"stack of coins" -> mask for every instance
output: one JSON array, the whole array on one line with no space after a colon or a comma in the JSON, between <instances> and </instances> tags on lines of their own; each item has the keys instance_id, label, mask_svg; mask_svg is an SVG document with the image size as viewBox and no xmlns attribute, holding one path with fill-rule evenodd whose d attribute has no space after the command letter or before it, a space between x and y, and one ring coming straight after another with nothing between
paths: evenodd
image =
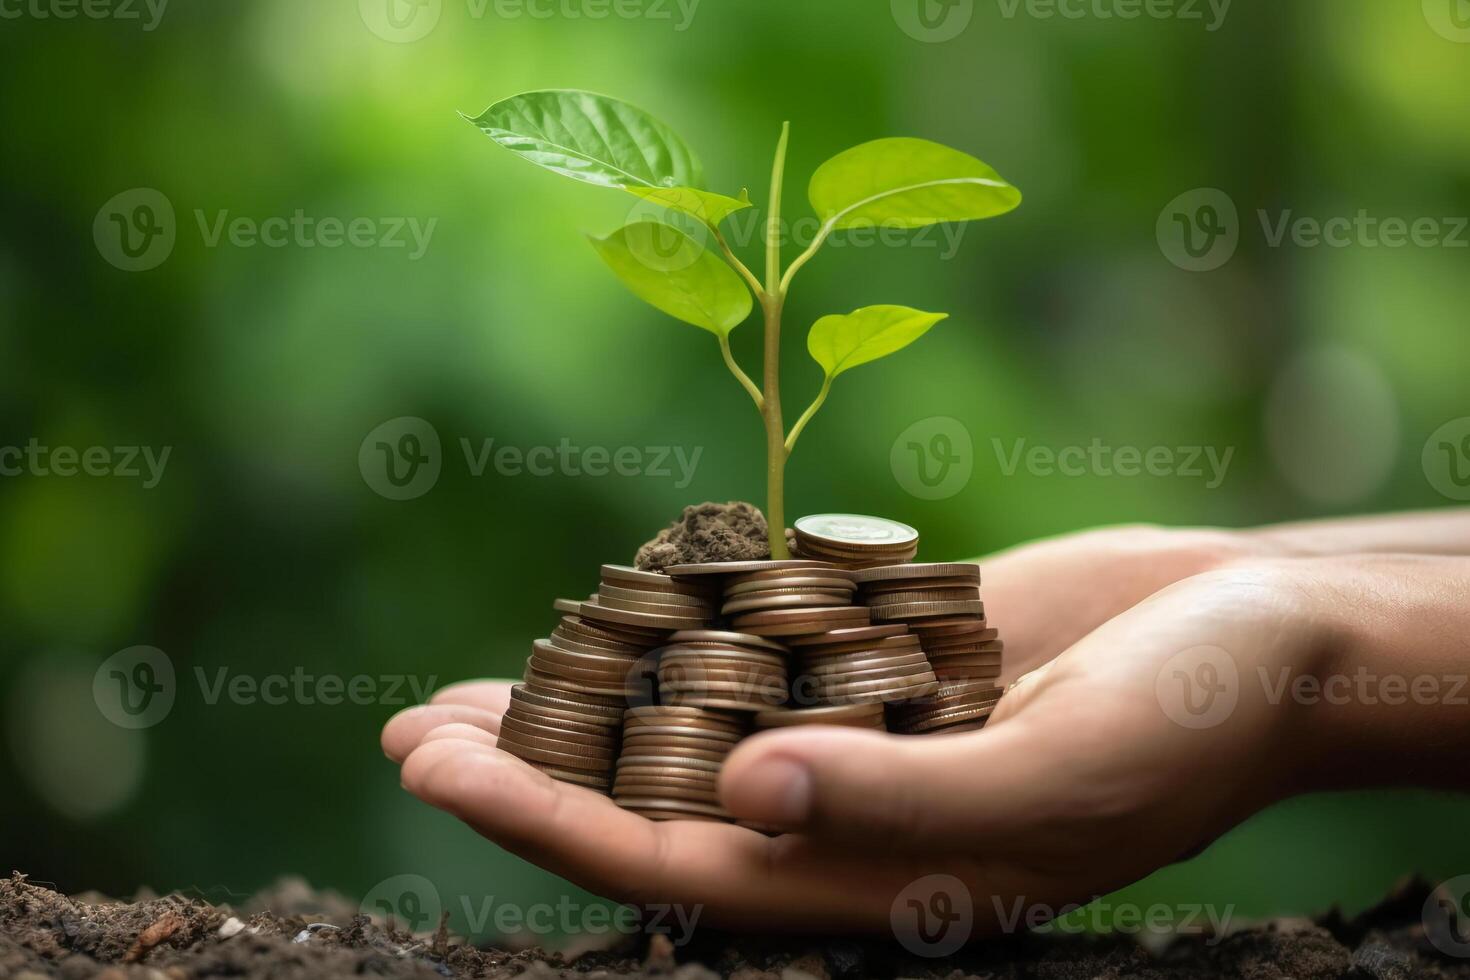
<instances>
[{"instance_id":1,"label":"stack of coins","mask_svg":"<svg viewBox=\"0 0 1470 980\"><path fill-rule=\"evenodd\" d=\"M562 695L558 692L537 691L525 684L512 686L510 705L502 718L497 746L555 778L605 793L610 789L612 766L618 754L618 733L625 706L623 697L601 697L594 695Z\"/></svg>"},{"instance_id":2,"label":"stack of coins","mask_svg":"<svg viewBox=\"0 0 1470 980\"><path fill-rule=\"evenodd\" d=\"M908 525L875 517L847 514L823 514L799 518L788 532L788 543L793 553L803 558L827 561L852 569L859 569L912 561L918 550L918 532Z\"/></svg>"},{"instance_id":3,"label":"stack of coins","mask_svg":"<svg viewBox=\"0 0 1470 980\"><path fill-rule=\"evenodd\" d=\"M730 576L723 581L724 600L720 610L724 616L736 616L764 610L852 605L856 586L851 573L841 568L814 569L810 568L776 568Z\"/></svg>"},{"instance_id":4,"label":"stack of coins","mask_svg":"<svg viewBox=\"0 0 1470 980\"><path fill-rule=\"evenodd\" d=\"M845 705L833 705L794 709L788 708L773 709L756 714L753 719L756 730L763 730L815 724L879 730L885 730L885 713L883 704L878 701Z\"/></svg>"},{"instance_id":5,"label":"stack of coins","mask_svg":"<svg viewBox=\"0 0 1470 980\"><path fill-rule=\"evenodd\" d=\"M716 612L715 602L705 587L698 583L679 582L661 573L640 571L629 566L605 565L602 569L602 580L598 592L582 604L580 615L629 628L659 631L700 628L714 619Z\"/></svg>"},{"instance_id":6,"label":"stack of coins","mask_svg":"<svg viewBox=\"0 0 1470 980\"><path fill-rule=\"evenodd\" d=\"M785 704L788 699L787 652L783 646L758 636L719 630L689 630L675 633L660 652L658 671L660 701L666 704L754 712Z\"/></svg>"},{"instance_id":7,"label":"stack of coins","mask_svg":"<svg viewBox=\"0 0 1470 980\"><path fill-rule=\"evenodd\" d=\"M870 703L898 703L933 694L939 685L918 639L900 624L840 628L789 640L792 650L802 658L792 686L792 700L799 706Z\"/></svg>"},{"instance_id":8,"label":"stack of coins","mask_svg":"<svg viewBox=\"0 0 1470 980\"><path fill-rule=\"evenodd\" d=\"M930 563L926 564L899 564L868 568L854 573L854 579L860 584L862 600L871 608L874 622L901 622L913 625L932 622L940 618L984 623L984 605L980 597L980 577L978 565L967 563Z\"/></svg>"},{"instance_id":9,"label":"stack of coins","mask_svg":"<svg viewBox=\"0 0 1470 980\"><path fill-rule=\"evenodd\" d=\"M973 680L994 680L1001 675L1004 642L998 638L998 629L988 626L982 618L977 625L973 620L950 618L950 621L926 626L919 622L909 626L918 636L937 677L942 681Z\"/></svg>"},{"instance_id":10,"label":"stack of coins","mask_svg":"<svg viewBox=\"0 0 1470 980\"><path fill-rule=\"evenodd\" d=\"M685 819L729 821L731 816L719 805L716 783L721 764L749 728L743 715L690 706L649 706L627 710L623 730L623 750L617 761L612 794L619 806L652 819Z\"/></svg>"},{"instance_id":11,"label":"stack of coins","mask_svg":"<svg viewBox=\"0 0 1470 980\"><path fill-rule=\"evenodd\" d=\"M990 682L983 681L962 681L943 684L933 696L903 705L889 707L888 723L892 731L906 734L944 734L975 730L983 727L996 706L1002 694L1001 690Z\"/></svg>"},{"instance_id":12,"label":"stack of coins","mask_svg":"<svg viewBox=\"0 0 1470 980\"><path fill-rule=\"evenodd\" d=\"M917 637L939 683L938 690L930 696L890 709L889 724L893 731L915 734L961 731L982 727L1002 692L994 685L1001 672L1003 649L997 630L988 625L981 596L979 567L971 563L930 563L867 568L854 573L862 600L869 605L875 622L901 623Z\"/></svg>"}]
</instances>

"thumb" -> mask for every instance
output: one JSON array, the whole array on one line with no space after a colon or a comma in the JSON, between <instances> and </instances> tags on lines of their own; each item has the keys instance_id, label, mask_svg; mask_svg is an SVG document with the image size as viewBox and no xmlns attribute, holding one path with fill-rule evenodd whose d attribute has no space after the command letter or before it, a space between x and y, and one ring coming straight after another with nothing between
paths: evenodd
<instances>
[{"instance_id":1,"label":"thumb","mask_svg":"<svg viewBox=\"0 0 1470 980\"><path fill-rule=\"evenodd\" d=\"M718 785L723 805L735 816L780 830L872 846L876 839L896 850L933 850L946 842L973 846L977 834L996 838L1023 828L1042 803L1040 782L1029 772L1026 725L1008 725L1004 731L982 731L946 736L907 736L824 725L761 733L741 743L724 764Z\"/></svg>"}]
</instances>

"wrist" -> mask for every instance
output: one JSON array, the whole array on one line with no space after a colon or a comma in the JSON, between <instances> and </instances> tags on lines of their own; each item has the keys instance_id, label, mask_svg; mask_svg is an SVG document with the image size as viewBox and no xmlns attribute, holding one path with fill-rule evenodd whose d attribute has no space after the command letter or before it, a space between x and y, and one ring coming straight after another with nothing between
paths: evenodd
<instances>
[{"instance_id":1,"label":"wrist","mask_svg":"<svg viewBox=\"0 0 1470 980\"><path fill-rule=\"evenodd\" d=\"M1470 562L1420 557L1350 556L1331 559L1298 559L1279 562L1284 584L1299 598L1292 613L1294 641L1279 648L1268 669L1248 683L1287 720L1291 731L1294 778L1298 791L1337 790L1391 785L1464 786L1463 767L1454 762L1470 732L1465 705L1470 697L1470 669L1463 643L1470 620L1463 598L1470 586Z\"/></svg>"}]
</instances>

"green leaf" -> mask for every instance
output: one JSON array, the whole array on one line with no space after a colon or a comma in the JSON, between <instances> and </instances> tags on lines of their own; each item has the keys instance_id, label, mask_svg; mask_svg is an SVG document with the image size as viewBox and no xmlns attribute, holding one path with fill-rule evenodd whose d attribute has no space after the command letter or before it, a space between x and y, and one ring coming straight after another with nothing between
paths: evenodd
<instances>
[{"instance_id":1,"label":"green leaf","mask_svg":"<svg viewBox=\"0 0 1470 980\"><path fill-rule=\"evenodd\" d=\"M702 169L693 152L672 130L637 107L613 98L576 90L546 90L523 93L496 103L470 121L498 143L537 165L575 179L607 187L697 187L703 183Z\"/></svg>"},{"instance_id":2,"label":"green leaf","mask_svg":"<svg viewBox=\"0 0 1470 980\"><path fill-rule=\"evenodd\" d=\"M829 380L849 369L894 353L921 337L935 324L948 316L943 313L930 313L898 305L876 305L859 309L849 314L823 316L813 325L808 336L808 349L811 355L824 370Z\"/></svg>"},{"instance_id":3,"label":"green leaf","mask_svg":"<svg viewBox=\"0 0 1470 980\"><path fill-rule=\"evenodd\" d=\"M915 228L940 222L988 218L1014 209L1021 201L1021 193L980 160L941 144L915 138L888 138L865 143L842 152L821 165L810 179L809 201L823 222L832 222L834 229L879 225L888 227Z\"/></svg>"},{"instance_id":4,"label":"green leaf","mask_svg":"<svg viewBox=\"0 0 1470 980\"><path fill-rule=\"evenodd\" d=\"M720 258L678 230L658 222L642 221L627 225L604 238L588 237L600 256L634 294L669 315L724 337L748 317L753 307L751 294L735 272Z\"/></svg>"},{"instance_id":5,"label":"green leaf","mask_svg":"<svg viewBox=\"0 0 1470 980\"><path fill-rule=\"evenodd\" d=\"M744 188L737 199L716 193L685 187L664 188L660 187L628 187L627 190L645 200L651 201L666 208L691 215L712 227L717 227L730 214L751 206L748 193Z\"/></svg>"}]
</instances>

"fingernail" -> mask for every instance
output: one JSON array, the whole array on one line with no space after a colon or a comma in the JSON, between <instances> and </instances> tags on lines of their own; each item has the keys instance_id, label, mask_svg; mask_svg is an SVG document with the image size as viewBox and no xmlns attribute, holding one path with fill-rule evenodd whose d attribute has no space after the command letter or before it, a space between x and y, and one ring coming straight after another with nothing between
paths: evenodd
<instances>
[{"instance_id":1,"label":"fingernail","mask_svg":"<svg viewBox=\"0 0 1470 980\"><path fill-rule=\"evenodd\" d=\"M753 811L750 816L787 825L801 824L809 817L812 803L812 782L810 773L805 766L790 760L777 758L752 768L745 773L739 784L739 795L746 804L741 810Z\"/></svg>"}]
</instances>

